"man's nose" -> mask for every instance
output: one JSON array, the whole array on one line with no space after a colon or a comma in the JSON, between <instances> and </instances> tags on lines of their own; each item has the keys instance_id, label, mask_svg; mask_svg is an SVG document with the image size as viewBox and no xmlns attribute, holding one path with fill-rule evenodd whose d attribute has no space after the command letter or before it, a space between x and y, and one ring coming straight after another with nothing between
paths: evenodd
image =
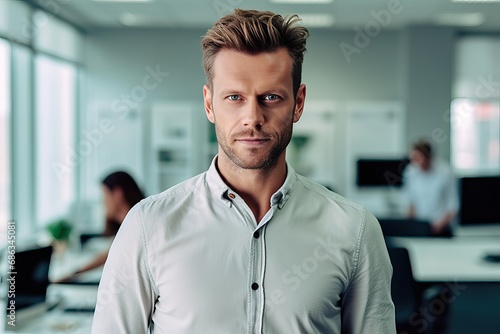
<instances>
[{"instance_id":1,"label":"man's nose","mask_svg":"<svg viewBox=\"0 0 500 334\"><path fill-rule=\"evenodd\" d=\"M249 99L244 107L243 125L253 127L261 127L264 123L265 119L264 115L264 111L262 107L257 99L251 99L250 101Z\"/></svg>"}]
</instances>

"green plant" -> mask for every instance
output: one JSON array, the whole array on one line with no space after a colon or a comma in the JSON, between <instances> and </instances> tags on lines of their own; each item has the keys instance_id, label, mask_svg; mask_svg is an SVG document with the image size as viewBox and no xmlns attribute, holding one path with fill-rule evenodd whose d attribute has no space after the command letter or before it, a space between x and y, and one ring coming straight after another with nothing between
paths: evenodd
<instances>
[{"instance_id":1,"label":"green plant","mask_svg":"<svg viewBox=\"0 0 500 334\"><path fill-rule=\"evenodd\" d=\"M291 139L291 142L294 147L299 151L307 144L310 139L310 136L304 135L293 135Z\"/></svg>"},{"instance_id":2,"label":"green plant","mask_svg":"<svg viewBox=\"0 0 500 334\"><path fill-rule=\"evenodd\" d=\"M47 229L53 238L58 241L67 241L69 238L72 228L72 226L67 220L63 219L59 219L47 225Z\"/></svg>"}]
</instances>

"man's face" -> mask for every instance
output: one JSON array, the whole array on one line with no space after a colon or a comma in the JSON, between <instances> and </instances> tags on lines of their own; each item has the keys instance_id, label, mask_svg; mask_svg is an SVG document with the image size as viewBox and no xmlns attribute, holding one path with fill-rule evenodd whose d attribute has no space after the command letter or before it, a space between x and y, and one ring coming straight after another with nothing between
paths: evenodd
<instances>
[{"instance_id":1,"label":"man's face","mask_svg":"<svg viewBox=\"0 0 500 334\"><path fill-rule=\"evenodd\" d=\"M430 160L421 152L418 150L412 150L410 153L410 159L412 164L416 166L420 169L425 171L429 169L430 164Z\"/></svg>"},{"instance_id":2,"label":"man's face","mask_svg":"<svg viewBox=\"0 0 500 334\"><path fill-rule=\"evenodd\" d=\"M204 97L206 114L210 122L214 123L219 146L219 161L227 162L236 167L247 169L266 169L272 166L280 159L285 160L285 150L291 138L292 132L292 125L299 120L303 109L305 97L305 86L301 85L295 97L293 93L292 70L292 61L286 49L281 48L276 51L252 55L225 49L219 51L214 60L214 75L212 83L212 92L208 86L204 86Z\"/></svg>"}]
</instances>

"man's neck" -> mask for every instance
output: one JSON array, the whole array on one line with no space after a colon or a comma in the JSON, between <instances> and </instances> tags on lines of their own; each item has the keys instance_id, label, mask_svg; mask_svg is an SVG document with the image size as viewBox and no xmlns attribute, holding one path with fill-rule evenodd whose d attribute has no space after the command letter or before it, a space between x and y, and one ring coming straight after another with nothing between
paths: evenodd
<instances>
[{"instance_id":1,"label":"man's neck","mask_svg":"<svg viewBox=\"0 0 500 334\"><path fill-rule=\"evenodd\" d=\"M270 198L283 184L286 178L287 171L285 159L284 155L278 159L277 163L272 167L268 169L244 169L234 165L233 163L219 155L216 165L220 175L226 183L240 195L253 212L253 213L258 224L270 208Z\"/></svg>"}]
</instances>

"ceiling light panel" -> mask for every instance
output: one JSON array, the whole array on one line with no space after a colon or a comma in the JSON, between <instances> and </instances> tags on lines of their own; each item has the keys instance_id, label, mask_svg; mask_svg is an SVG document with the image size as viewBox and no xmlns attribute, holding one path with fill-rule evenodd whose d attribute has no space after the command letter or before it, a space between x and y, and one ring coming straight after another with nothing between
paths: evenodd
<instances>
[{"instance_id":1,"label":"ceiling light panel","mask_svg":"<svg viewBox=\"0 0 500 334\"><path fill-rule=\"evenodd\" d=\"M334 1L332 0L270 0L270 2L275 3L295 4L326 4L331 3Z\"/></svg>"},{"instance_id":2,"label":"ceiling light panel","mask_svg":"<svg viewBox=\"0 0 500 334\"><path fill-rule=\"evenodd\" d=\"M478 26L482 24L485 19L483 14L479 13L445 13L437 16L435 21L439 24L445 25L456 26Z\"/></svg>"},{"instance_id":3,"label":"ceiling light panel","mask_svg":"<svg viewBox=\"0 0 500 334\"><path fill-rule=\"evenodd\" d=\"M311 14L308 13L304 14L297 14L302 21L302 24L307 27L313 28L314 27L327 27L331 26L335 23L335 19L332 15L328 14Z\"/></svg>"},{"instance_id":4,"label":"ceiling light panel","mask_svg":"<svg viewBox=\"0 0 500 334\"><path fill-rule=\"evenodd\" d=\"M95 2L116 3L146 3L156 1L154 0L91 0Z\"/></svg>"}]
</instances>

